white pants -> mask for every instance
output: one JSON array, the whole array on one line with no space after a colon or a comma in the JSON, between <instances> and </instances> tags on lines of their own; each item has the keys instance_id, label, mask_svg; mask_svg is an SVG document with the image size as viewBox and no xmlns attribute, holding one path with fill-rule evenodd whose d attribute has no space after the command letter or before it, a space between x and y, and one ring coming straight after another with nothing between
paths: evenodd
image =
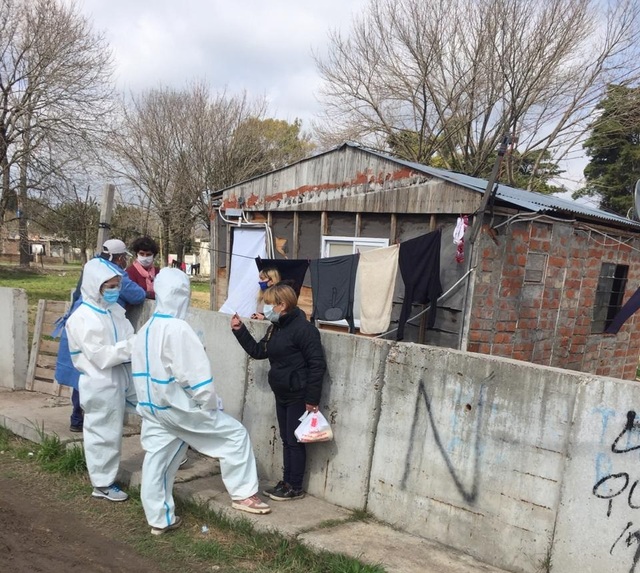
<instances>
[{"instance_id":1,"label":"white pants","mask_svg":"<svg viewBox=\"0 0 640 573\"><path fill-rule=\"evenodd\" d=\"M116 479L120 461L123 424L125 408L125 398L131 386L127 365L113 367L110 380L95 380L81 374L79 382L80 405L84 411L83 438L86 463L91 483L95 487L105 488L113 484Z\"/></svg>"},{"instance_id":2,"label":"white pants","mask_svg":"<svg viewBox=\"0 0 640 573\"><path fill-rule=\"evenodd\" d=\"M222 479L232 499L244 499L257 493L259 487L255 459L247 431L240 422L221 411L176 412L172 410L156 411L156 416L150 413L143 416L141 432L141 443L145 453L142 472L141 499L148 523L153 527L163 528L175 522L175 506L172 491L176 474L188 446L204 455L219 459Z\"/></svg>"}]
</instances>

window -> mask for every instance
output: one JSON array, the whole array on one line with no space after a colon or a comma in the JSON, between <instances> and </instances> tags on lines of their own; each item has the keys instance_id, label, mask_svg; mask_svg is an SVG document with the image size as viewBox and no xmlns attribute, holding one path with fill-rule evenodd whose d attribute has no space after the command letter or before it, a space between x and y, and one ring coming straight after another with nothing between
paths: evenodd
<instances>
[{"instance_id":1,"label":"window","mask_svg":"<svg viewBox=\"0 0 640 573\"><path fill-rule=\"evenodd\" d=\"M321 258L349 255L389 246L389 239L353 237L344 237L322 236L321 251ZM354 323L357 328L360 324L359 318L360 314L359 287L357 279L356 282L354 296ZM333 322L327 322L327 324L331 324L348 327L347 320L342 320Z\"/></svg>"},{"instance_id":2,"label":"window","mask_svg":"<svg viewBox=\"0 0 640 573\"><path fill-rule=\"evenodd\" d=\"M342 237L322 236L321 255L322 258L347 255L359 253L375 249L389 246L389 240L385 239L354 237Z\"/></svg>"},{"instance_id":3,"label":"window","mask_svg":"<svg viewBox=\"0 0 640 573\"><path fill-rule=\"evenodd\" d=\"M613 263L603 263L601 269L595 296L595 300L591 330L592 334L604 332L620 309L626 287L628 271L628 265L617 265Z\"/></svg>"},{"instance_id":4,"label":"window","mask_svg":"<svg viewBox=\"0 0 640 573\"><path fill-rule=\"evenodd\" d=\"M529 252L527 255L524 278L524 283L542 283L544 282L547 265L548 255L545 253L541 253Z\"/></svg>"}]
</instances>

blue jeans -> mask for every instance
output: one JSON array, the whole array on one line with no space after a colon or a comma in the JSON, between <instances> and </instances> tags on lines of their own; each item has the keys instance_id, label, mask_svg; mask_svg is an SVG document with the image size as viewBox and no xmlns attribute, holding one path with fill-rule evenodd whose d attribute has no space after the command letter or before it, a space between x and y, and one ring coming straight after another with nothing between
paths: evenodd
<instances>
[{"instance_id":1,"label":"blue jeans","mask_svg":"<svg viewBox=\"0 0 640 573\"><path fill-rule=\"evenodd\" d=\"M306 451L305 444L298 442L295 436L294 431L300 423L298 418L300 418L306 409L304 400L299 401L289 404L283 404L276 399L276 411L280 434L283 445L283 481L287 483L294 489L302 489L303 482L306 464Z\"/></svg>"},{"instance_id":2,"label":"blue jeans","mask_svg":"<svg viewBox=\"0 0 640 573\"><path fill-rule=\"evenodd\" d=\"M79 394L78 390L74 388L71 397L73 409L70 418L70 424L74 426L82 426L84 418L84 413L80 405Z\"/></svg>"}]
</instances>

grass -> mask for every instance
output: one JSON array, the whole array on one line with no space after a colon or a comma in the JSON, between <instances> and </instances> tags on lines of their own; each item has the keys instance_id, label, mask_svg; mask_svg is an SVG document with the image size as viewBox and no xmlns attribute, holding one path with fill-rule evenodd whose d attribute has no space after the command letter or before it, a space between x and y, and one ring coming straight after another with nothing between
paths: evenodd
<instances>
[{"instance_id":1,"label":"grass","mask_svg":"<svg viewBox=\"0 0 640 573\"><path fill-rule=\"evenodd\" d=\"M25 269L15 266L0 264L0 287L19 288L26 290L28 298L30 326L32 331L39 299L69 301L72 292L76 287L82 268L79 264L71 264L62 266L40 268L36 267ZM191 280L192 296L192 305L198 308L209 309L209 282L207 278Z\"/></svg>"},{"instance_id":2,"label":"grass","mask_svg":"<svg viewBox=\"0 0 640 573\"><path fill-rule=\"evenodd\" d=\"M186 524L174 533L157 538L150 535L137 489L129 489L130 501L125 504L87 504L86 499L91 489L86 474L82 449L77 446L66 448L55 435L47 435L42 428L36 427L41 444L34 444L15 436L5 428L0 427L0 450L4 460L11 459L11 464L4 464L9 476L16 478L33 479L48 492L54 492L59 501L94 520L102 531L110 531L158 566L159 572L180 570L185 572L220 571L237 573L385 573L381 566L365 564L349 556L313 550L294 539L284 537L278 533L257 531L249 520L242 518L233 519L200 503L177 500L177 510ZM355 512L352 519L366 519L366 513ZM121 534L125 529L128 533L124 539ZM325 522L324 527L332 525Z\"/></svg>"},{"instance_id":3,"label":"grass","mask_svg":"<svg viewBox=\"0 0 640 573\"><path fill-rule=\"evenodd\" d=\"M76 265L68 265L57 267L48 267L43 270L38 268L30 269L0 265L0 286L12 288L23 288L27 293L30 307L37 306L38 300L42 299L51 300L69 300L71 292L76 286L82 269Z\"/></svg>"}]
</instances>

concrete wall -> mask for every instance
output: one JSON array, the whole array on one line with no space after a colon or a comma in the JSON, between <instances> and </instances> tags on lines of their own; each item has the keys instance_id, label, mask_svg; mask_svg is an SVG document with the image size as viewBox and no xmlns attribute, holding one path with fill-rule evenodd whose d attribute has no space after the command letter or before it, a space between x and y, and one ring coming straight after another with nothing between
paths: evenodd
<instances>
[{"instance_id":1,"label":"concrete wall","mask_svg":"<svg viewBox=\"0 0 640 573\"><path fill-rule=\"evenodd\" d=\"M27 316L28 301L26 292L22 289L15 289L0 287L0 311L3 317L0 329L0 387L15 389L25 389L28 362L28 339Z\"/></svg>"},{"instance_id":2,"label":"concrete wall","mask_svg":"<svg viewBox=\"0 0 640 573\"><path fill-rule=\"evenodd\" d=\"M636 571L640 556L640 423L637 419L640 384L507 359L426 346L324 332L322 338L329 366L320 407L333 423L334 442L309 445L306 489L313 495L350 509L365 509L379 519L415 534L453 546L495 566L519 573L599 573L603 571ZM253 361L245 355L230 331L228 315L191 308L187 318L207 347L217 388L228 413L241 419L249 430L262 479L277 481L281 476L281 447L278 437L273 397L266 382L267 361ZM0 306L26 349L26 298L23 292L0 288ZM10 356L16 342L2 330L0 340L1 356ZM268 324L249 320L249 327L257 338L262 336ZM139 325L151 314L151 302L131 318ZM3 372L2 381L11 375Z\"/></svg>"}]
</instances>

